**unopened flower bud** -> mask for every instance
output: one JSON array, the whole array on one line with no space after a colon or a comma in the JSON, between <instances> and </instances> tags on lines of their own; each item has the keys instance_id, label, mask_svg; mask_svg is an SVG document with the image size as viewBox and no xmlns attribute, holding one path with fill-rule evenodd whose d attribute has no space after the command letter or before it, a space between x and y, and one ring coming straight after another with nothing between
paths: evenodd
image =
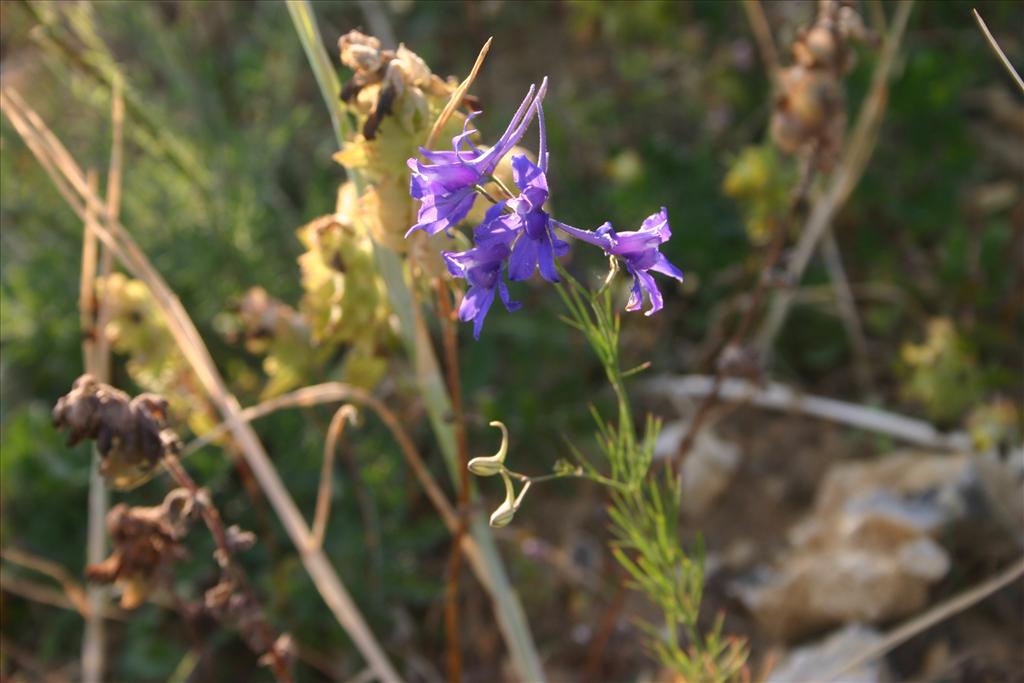
<instances>
[{"instance_id":1,"label":"unopened flower bud","mask_svg":"<svg viewBox=\"0 0 1024 683\"><path fill-rule=\"evenodd\" d=\"M492 513L489 522L490 526L494 528L499 528L507 526L513 520L516 509L509 500L507 500Z\"/></svg>"},{"instance_id":2,"label":"unopened flower bud","mask_svg":"<svg viewBox=\"0 0 1024 683\"><path fill-rule=\"evenodd\" d=\"M492 514L489 521L490 526L494 528L499 528L507 526L513 519L518 507L514 489L512 482L508 475L502 472L502 476L506 487L506 499Z\"/></svg>"},{"instance_id":3,"label":"unopened flower bud","mask_svg":"<svg viewBox=\"0 0 1024 683\"><path fill-rule=\"evenodd\" d=\"M501 445L497 453L491 456L484 456L471 459L468 464L468 468L470 472L478 476L493 476L504 471L504 461L507 454L508 446L508 432L506 427L501 421L492 421L489 425L497 427L502 430L502 440Z\"/></svg>"}]
</instances>

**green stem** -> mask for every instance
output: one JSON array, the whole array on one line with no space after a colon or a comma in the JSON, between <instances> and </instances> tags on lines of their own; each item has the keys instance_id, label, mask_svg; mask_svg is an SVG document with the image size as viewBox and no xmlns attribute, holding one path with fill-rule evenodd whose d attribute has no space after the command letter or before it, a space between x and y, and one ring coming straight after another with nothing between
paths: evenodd
<instances>
[{"instance_id":1,"label":"green stem","mask_svg":"<svg viewBox=\"0 0 1024 683\"><path fill-rule=\"evenodd\" d=\"M451 404L427 329L407 278L407 273L400 256L382 244L374 243L374 255L379 273L386 283L389 302L398 319L402 342L415 367L417 383L437 442L456 487L461 474L453 426L450 422ZM545 676L522 606L506 572L488 523L479 513L471 513L470 533L480 552L481 566L475 566L475 571L492 598L498 623L504 635L518 679L542 683ZM307 0L287 0L288 8L331 115L338 144L344 145L347 119L338 101L339 85L334 68L323 47L315 17ZM358 173L348 168L349 177L361 196L366 181Z\"/></svg>"}]
</instances>

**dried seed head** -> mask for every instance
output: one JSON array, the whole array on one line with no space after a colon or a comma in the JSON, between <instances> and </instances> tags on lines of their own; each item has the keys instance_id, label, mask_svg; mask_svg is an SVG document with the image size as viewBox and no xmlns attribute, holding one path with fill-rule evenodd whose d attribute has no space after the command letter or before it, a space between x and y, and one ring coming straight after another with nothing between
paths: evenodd
<instances>
[{"instance_id":1,"label":"dried seed head","mask_svg":"<svg viewBox=\"0 0 1024 683\"><path fill-rule=\"evenodd\" d=\"M255 543L256 538L254 533L242 530L238 525L232 525L226 529L227 545L232 553L236 553L245 551L251 548Z\"/></svg>"},{"instance_id":2,"label":"dried seed head","mask_svg":"<svg viewBox=\"0 0 1024 683\"><path fill-rule=\"evenodd\" d=\"M100 583L115 583L122 589L121 606L127 609L134 609L143 603L154 585L166 579L170 565L188 554L179 542L187 532L193 508L189 493L183 489L175 489L168 494L160 505L151 507L130 507L123 503L114 506L107 514L107 526L113 545L112 554L102 562L87 566L85 570L86 579Z\"/></svg>"},{"instance_id":3,"label":"dried seed head","mask_svg":"<svg viewBox=\"0 0 1024 683\"><path fill-rule=\"evenodd\" d=\"M380 41L376 38L362 33L356 30L352 30L339 38L338 45L342 64L355 71L376 71L381 67L382 62Z\"/></svg>"},{"instance_id":4,"label":"dried seed head","mask_svg":"<svg viewBox=\"0 0 1024 683\"><path fill-rule=\"evenodd\" d=\"M168 416L168 403L160 395L145 393L131 399L126 393L98 381L86 373L75 381L70 392L59 399L53 410L53 421L56 428L69 430L68 444L73 445L84 439L94 439L102 458L101 471L117 488L130 487L141 478L146 478L154 471L165 454L177 452L180 448L180 441L175 433L166 427Z\"/></svg>"}]
</instances>

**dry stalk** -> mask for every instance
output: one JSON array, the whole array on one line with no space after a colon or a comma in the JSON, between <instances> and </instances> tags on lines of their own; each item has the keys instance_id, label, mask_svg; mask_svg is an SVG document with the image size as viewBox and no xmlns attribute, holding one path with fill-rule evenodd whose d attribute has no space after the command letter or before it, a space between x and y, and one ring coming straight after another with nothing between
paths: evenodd
<instances>
[{"instance_id":1,"label":"dry stalk","mask_svg":"<svg viewBox=\"0 0 1024 683\"><path fill-rule=\"evenodd\" d=\"M431 149L435 143L441 130L457 107L461 104L468 89L475 79L492 44L493 36L483 45L467 78L456 88L432 127L424 145L426 149Z\"/></svg>"},{"instance_id":2,"label":"dry stalk","mask_svg":"<svg viewBox=\"0 0 1024 683\"><path fill-rule=\"evenodd\" d=\"M448 638L448 679L450 683L460 683L462 675L458 606L459 580L462 555L462 542L468 531L469 517L470 485L468 465L469 459L469 448L463 407L455 314L445 284L439 280L436 284L438 300L438 315L441 322L448 388L451 398L460 473L458 499L459 523L453 542L447 569L445 619Z\"/></svg>"},{"instance_id":3,"label":"dry stalk","mask_svg":"<svg viewBox=\"0 0 1024 683\"><path fill-rule=\"evenodd\" d=\"M718 384L719 399L724 403L747 403L762 408L791 412L811 416L897 439L921 447L953 451L971 451L971 437L965 432L943 433L927 422L880 409L803 393L778 382L755 383L737 378L728 378ZM667 376L653 378L642 384L640 388L650 394L675 399L705 398L715 386L716 378L704 375L684 375L679 377Z\"/></svg>"},{"instance_id":4,"label":"dry stalk","mask_svg":"<svg viewBox=\"0 0 1024 683\"><path fill-rule=\"evenodd\" d=\"M761 58L762 63L773 86L777 88L779 83L780 63L777 50L770 25L760 0L743 0L743 6L752 30Z\"/></svg>"},{"instance_id":5,"label":"dry stalk","mask_svg":"<svg viewBox=\"0 0 1024 683\"><path fill-rule=\"evenodd\" d=\"M105 604L96 612L89 610L85 613L81 612L79 608L64 592L20 577L0 569L0 589L9 593L34 602L78 613L84 618L89 618L95 614L107 619L125 621L130 617L124 610Z\"/></svg>"},{"instance_id":6,"label":"dry stalk","mask_svg":"<svg viewBox=\"0 0 1024 683\"><path fill-rule=\"evenodd\" d=\"M32 570L49 577L61 585L63 594L74 607L74 609L84 616L90 614L90 605L83 589L62 566L46 559L13 547L0 548L0 558L24 568Z\"/></svg>"},{"instance_id":7,"label":"dry stalk","mask_svg":"<svg viewBox=\"0 0 1024 683\"><path fill-rule=\"evenodd\" d=\"M843 324L850 339L854 357L854 367L857 381L863 391L872 390L872 378L868 356L866 339L834 235L829 230L824 237L823 255L836 296L837 307ZM777 93L781 88L779 58L771 28L760 0L744 0L744 8L769 79Z\"/></svg>"},{"instance_id":8,"label":"dry stalk","mask_svg":"<svg viewBox=\"0 0 1024 683\"><path fill-rule=\"evenodd\" d=\"M1021 91L1024 92L1024 82L988 28L977 9L972 9L972 13L979 27L993 51L1001 61L1004 67L1014 80Z\"/></svg>"},{"instance_id":9,"label":"dry stalk","mask_svg":"<svg viewBox=\"0 0 1024 683\"><path fill-rule=\"evenodd\" d=\"M247 627L258 632L259 640L269 644L269 649L261 654L261 662L267 661L278 683L291 683L292 679L288 663L282 651L277 645L279 641L268 621L250 585L245 573L234 560L234 554L221 518L219 511L209 496L197 486L195 482L172 453L165 453L163 463L170 476L181 486L187 489L198 504L200 514L211 534L217 547L215 554L218 563L242 593L247 603L253 605L258 615L258 622Z\"/></svg>"},{"instance_id":10,"label":"dry stalk","mask_svg":"<svg viewBox=\"0 0 1024 683\"><path fill-rule=\"evenodd\" d=\"M777 224L757 281L749 302L738 325L719 353L716 373L710 389L697 409L686 433L681 442L675 457L675 465L681 486L683 469L681 465L695 441L698 434L712 414L717 403L720 391L729 369L723 361L729 352L743 353L743 345L771 281L773 272L781 256L790 226L803 206L809 189L816 172L820 146L816 146L805 162L804 170L791 199L786 218Z\"/></svg>"},{"instance_id":11,"label":"dry stalk","mask_svg":"<svg viewBox=\"0 0 1024 683\"><path fill-rule=\"evenodd\" d=\"M835 295L837 309L842 323L850 340L853 353L855 377L863 393L873 389L873 380L866 337L860 317L857 311L854 295L843 265L840 251L833 231L829 229L823 237L821 247L822 254Z\"/></svg>"},{"instance_id":12,"label":"dry stalk","mask_svg":"<svg viewBox=\"0 0 1024 683\"><path fill-rule=\"evenodd\" d=\"M350 404L344 404L335 413L330 423L325 443L323 460L310 543L315 548L321 548L323 542L330 511L333 488L332 477L337 446L344 433L345 423L355 424L357 413L355 408Z\"/></svg>"},{"instance_id":13,"label":"dry stalk","mask_svg":"<svg viewBox=\"0 0 1024 683\"><path fill-rule=\"evenodd\" d=\"M98 312L96 279L98 275L98 239L91 227L96 221L95 211L87 210L83 234L83 246L80 282L79 307L84 370L105 382L109 378L99 375L102 358L109 358L109 345L105 340L104 328L97 324ZM82 680L86 683L100 683L104 676L104 623L99 613L108 599L109 591L107 586L89 583L85 588L90 609L85 618L81 654ZM92 445L88 502L86 560L89 565L101 562L106 555L105 518L109 504L106 484L99 470L100 457L97 448ZM93 192L98 192L98 176L94 170L89 170L87 180ZM103 261L109 261L109 250L103 249ZM109 367L109 359L104 365Z\"/></svg>"},{"instance_id":14,"label":"dry stalk","mask_svg":"<svg viewBox=\"0 0 1024 683\"><path fill-rule=\"evenodd\" d=\"M203 341L180 301L119 221L110 216L104 204L88 187L80 167L37 115L11 88L1 88L0 105L20 135L43 166L73 210L84 220L86 206L91 206L100 218L100 224L94 226L94 231L132 275L145 283L165 317L171 334L224 419L229 425L229 429L295 546L306 569L330 609L382 681L393 683L401 680L368 626L341 580L322 550L309 548L310 530L254 431L244 420L239 419L241 407L222 379Z\"/></svg>"},{"instance_id":15,"label":"dry stalk","mask_svg":"<svg viewBox=\"0 0 1024 683\"><path fill-rule=\"evenodd\" d=\"M821 198L815 202L806 222L795 250L788 264L786 278L791 287L798 285L818 244L831 224L832 220L859 181L873 152L887 102L889 81L913 4L913 0L901 0L883 44L872 78L872 82L842 156L830 180L829 186ZM793 299L792 289L775 292L767 315L757 335L758 349L766 360L786 318Z\"/></svg>"},{"instance_id":16,"label":"dry stalk","mask_svg":"<svg viewBox=\"0 0 1024 683\"><path fill-rule=\"evenodd\" d=\"M868 662L881 658L911 638L969 608L1017 580L1024 575L1024 557L1007 568L990 578L948 600L905 622L888 633L878 642L850 657L821 679L826 682L835 681L844 674L861 666Z\"/></svg>"}]
</instances>

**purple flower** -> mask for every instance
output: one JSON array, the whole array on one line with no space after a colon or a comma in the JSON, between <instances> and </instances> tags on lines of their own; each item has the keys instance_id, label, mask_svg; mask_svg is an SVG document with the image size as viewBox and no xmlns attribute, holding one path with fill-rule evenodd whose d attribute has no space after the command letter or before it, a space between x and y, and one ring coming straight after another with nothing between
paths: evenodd
<instances>
[{"instance_id":1,"label":"purple flower","mask_svg":"<svg viewBox=\"0 0 1024 683\"><path fill-rule=\"evenodd\" d=\"M425 230L429 235L448 230L467 216L476 198L474 186L486 181L486 177L492 174L498 163L523 136L546 93L547 83L546 77L538 90L533 85L498 142L485 151L478 149L468 138L477 131L468 127L470 122L480 112L475 112L467 118L462 133L452 139L453 150L436 152L421 148L420 152L429 163L423 163L414 157L406 163L412 171L410 195L421 202L416 224L406 233L406 237L418 230ZM469 150L462 150L463 141L469 144Z\"/></svg>"},{"instance_id":2,"label":"purple flower","mask_svg":"<svg viewBox=\"0 0 1024 683\"><path fill-rule=\"evenodd\" d=\"M509 210L482 224L478 230L483 233L498 229L504 233L516 235L509 261L509 279L513 281L528 280L538 268L543 278L551 282L558 282L554 259L568 252L569 245L554 235L549 214L542 209L549 195L545 173L523 154L512 157L513 178L521 193L517 197L502 203Z\"/></svg>"},{"instance_id":3,"label":"purple flower","mask_svg":"<svg viewBox=\"0 0 1024 683\"><path fill-rule=\"evenodd\" d=\"M459 312L460 321L474 321L474 338L479 339L484 321L497 291L507 310L511 312L520 308L521 304L511 300L507 287L502 278L502 270L511 253L511 245L516 237L516 231L500 222L505 206L504 201L489 209L484 222L474 230L475 247L461 252L441 252L451 275L466 278L470 286L460 305Z\"/></svg>"},{"instance_id":4,"label":"purple flower","mask_svg":"<svg viewBox=\"0 0 1024 683\"><path fill-rule=\"evenodd\" d=\"M554 221L557 226L571 236L602 248L608 255L620 257L633 277L634 283L626 307L627 311L640 310L645 292L651 306L644 314L649 316L663 308L663 298L654 278L648 271L655 271L683 281L683 273L660 253L659 246L667 241L671 236L666 209L663 207L660 212L652 215L645 219L639 230L619 233L607 222L593 232L581 230Z\"/></svg>"}]
</instances>

